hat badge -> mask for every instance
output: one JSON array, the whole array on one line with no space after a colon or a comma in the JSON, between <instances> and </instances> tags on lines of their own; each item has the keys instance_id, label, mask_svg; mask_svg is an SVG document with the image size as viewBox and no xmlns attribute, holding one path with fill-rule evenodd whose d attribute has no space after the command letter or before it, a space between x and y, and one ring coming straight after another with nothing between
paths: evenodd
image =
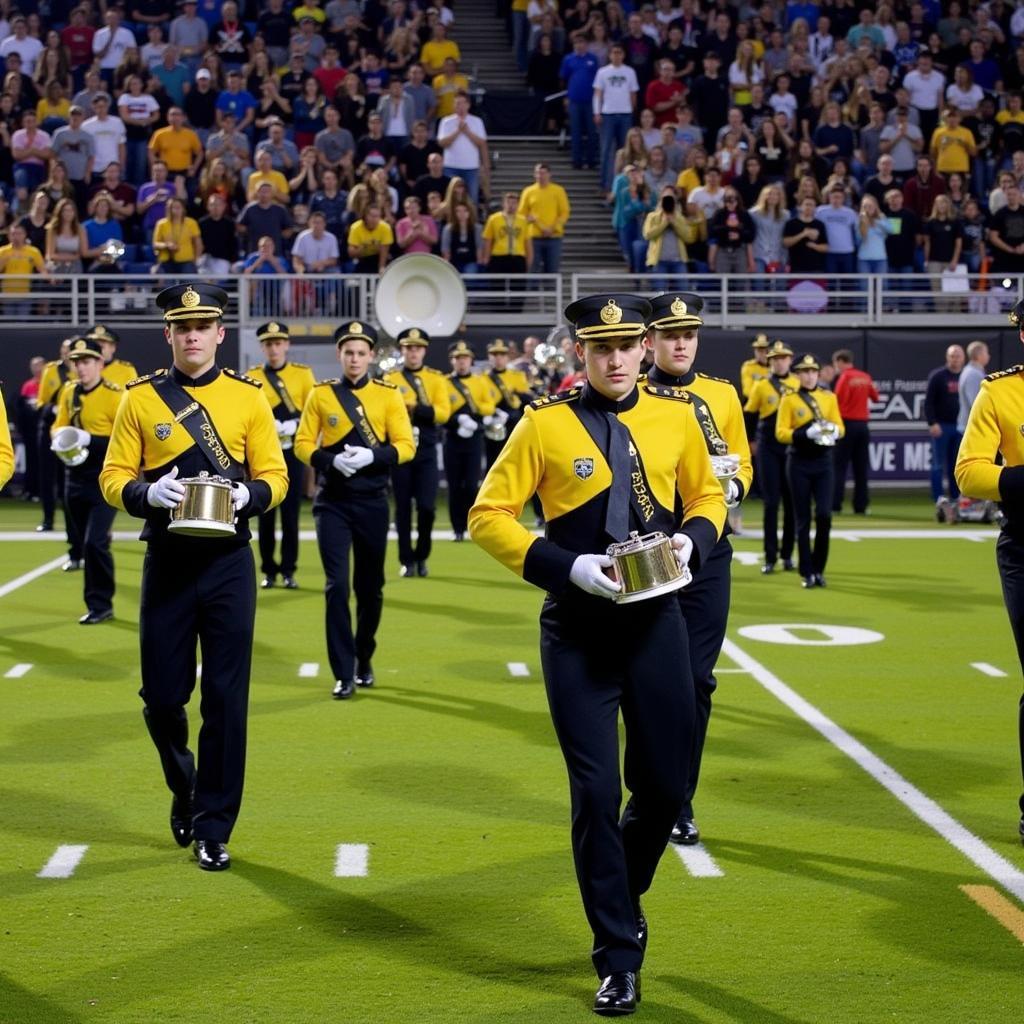
<instances>
[{"instance_id":1,"label":"hat badge","mask_svg":"<svg viewBox=\"0 0 1024 1024\"><path fill-rule=\"evenodd\" d=\"M201 300L200 296L190 285L186 289L181 298L182 304L185 308L193 308L200 304Z\"/></svg>"},{"instance_id":2,"label":"hat badge","mask_svg":"<svg viewBox=\"0 0 1024 1024\"><path fill-rule=\"evenodd\" d=\"M87 348L87 342L83 339L79 338L75 343L74 348L76 350L81 350Z\"/></svg>"},{"instance_id":3,"label":"hat badge","mask_svg":"<svg viewBox=\"0 0 1024 1024\"><path fill-rule=\"evenodd\" d=\"M268 329L267 333L275 334L280 332L280 326L276 322L272 322L268 324Z\"/></svg>"},{"instance_id":4,"label":"hat badge","mask_svg":"<svg viewBox=\"0 0 1024 1024\"><path fill-rule=\"evenodd\" d=\"M600 317L603 323L610 325L617 324L621 322L623 315L622 309L618 306L614 300L610 299L600 311Z\"/></svg>"},{"instance_id":5,"label":"hat badge","mask_svg":"<svg viewBox=\"0 0 1024 1024\"><path fill-rule=\"evenodd\" d=\"M671 313L675 316L684 316L687 312L687 305L680 297L676 297L670 307Z\"/></svg>"},{"instance_id":6,"label":"hat badge","mask_svg":"<svg viewBox=\"0 0 1024 1024\"><path fill-rule=\"evenodd\" d=\"M408 337L411 339L418 339L421 337L421 333L418 328L414 328L409 331Z\"/></svg>"},{"instance_id":7,"label":"hat badge","mask_svg":"<svg viewBox=\"0 0 1024 1024\"><path fill-rule=\"evenodd\" d=\"M363 333L363 325L359 322L352 322L349 327L349 333L357 335Z\"/></svg>"}]
</instances>

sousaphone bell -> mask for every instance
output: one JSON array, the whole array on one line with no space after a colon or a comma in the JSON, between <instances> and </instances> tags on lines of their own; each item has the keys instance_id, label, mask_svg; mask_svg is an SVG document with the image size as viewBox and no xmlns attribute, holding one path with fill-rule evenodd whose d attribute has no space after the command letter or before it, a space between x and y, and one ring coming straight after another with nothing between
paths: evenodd
<instances>
[{"instance_id":1,"label":"sousaphone bell","mask_svg":"<svg viewBox=\"0 0 1024 1024\"><path fill-rule=\"evenodd\" d=\"M433 337L449 337L460 331L465 316L467 301L464 281L455 268L440 257L426 253L411 253L400 257L389 265L377 281L374 297L374 310L380 329L394 339L408 327L419 327Z\"/></svg>"}]
</instances>

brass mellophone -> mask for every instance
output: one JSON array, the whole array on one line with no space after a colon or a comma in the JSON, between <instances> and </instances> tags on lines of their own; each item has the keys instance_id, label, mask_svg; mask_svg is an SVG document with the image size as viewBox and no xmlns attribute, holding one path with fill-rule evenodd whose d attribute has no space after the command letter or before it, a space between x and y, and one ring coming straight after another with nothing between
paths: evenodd
<instances>
[{"instance_id":1,"label":"brass mellophone","mask_svg":"<svg viewBox=\"0 0 1024 1024\"><path fill-rule=\"evenodd\" d=\"M635 602L675 591L687 585L692 579L689 569L679 565L669 539L664 533L656 532L641 536L634 530L626 541L609 546L606 553L612 560L616 579L621 585L621 591L615 597L615 601L622 604Z\"/></svg>"},{"instance_id":2,"label":"brass mellophone","mask_svg":"<svg viewBox=\"0 0 1024 1024\"><path fill-rule=\"evenodd\" d=\"M219 476L212 476L203 470L197 477L184 478L179 481L185 488L185 496L179 505L170 511L169 531L188 536L205 537L232 535L236 532L231 482Z\"/></svg>"},{"instance_id":3,"label":"brass mellophone","mask_svg":"<svg viewBox=\"0 0 1024 1024\"><path fill-rule=\"evenodd\" d=\"M831 421L822 419L815 421L821 429L821 435L814 443L824 447L834 447L838 439L839 431L838 425Z\"/></svg>"}]
</instances>

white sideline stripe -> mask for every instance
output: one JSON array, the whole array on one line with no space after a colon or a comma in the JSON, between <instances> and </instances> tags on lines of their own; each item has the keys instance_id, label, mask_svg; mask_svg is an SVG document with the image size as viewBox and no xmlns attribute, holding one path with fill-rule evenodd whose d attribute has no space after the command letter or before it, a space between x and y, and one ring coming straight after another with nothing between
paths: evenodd
<instances>
[{"instance_id":1,"label":"white sideline stripe","mask_svg":"<svg viewBox=\"0 0 1024 1024\"><path fill-rule=\"evenodd\" d=\"M300 665L298 674L300 677L311 678L318 676L319 667L319 663L302 663Z\"/></svg>"},{"instance_id":2,"label":"white sideline stripe","mask_svg":"<svg viewBox=\"0 0 1024 1024\"><path fill-rule=\"evenodd\" d=\"M340 844L337 846L334 873L335 877L365 877L368 873L368 846L364 844Z\"/></svg>"},{"instance_id":3,"label":"white sideline stripe","mask_svg":"<svg viewBox=\"0 0 1024 1024\"><path fill-rule=\"evenodd\" d=\"M725 674L750 674L749 670L740 668L722 668L716 667L713 673L714 675Z\"/></svg>"},{"instance_id":4,"label":"white sideline stripe","mask_svg":"<svg viewBox=\"0 0 1024 1024\"><path fill-rule=\"evenodd\" d=\"M973 662L970 666L987 676L995 678L1007 678L1007 673L996 667L986 662Z\"/></svg>"},{"instance_id":5,"label":"white sideline stripe","mask_svg":"<svg viewBox=\"0 0 1024 1024\"><path fill-rule=\"evenodd\" d=\"M67 556L63 555L40 566L5 584L0 587L0 599L60 566L67 560ZM31 534L33 538L38 535Z\"/></svg>"},{"instance_id":6,"label":"white sideline stripe","mask_svg":"<svg viewBox=\"0 0 1024 1024\"><path fill-rule=\"evenodd\" d=\"M67 878L72 876L88 849L88 845L60 845L43 868L38 872L37 877L42 878Z\"/></svg>"},{"instance_id":7,"label":"white sideline stripe","mask_svg":"<svg viewBox=\"0 0 1024 1024\"><path fill-rule=\"evenodd\" d=\"M1024 903L1024 873L996 852L876 755L726 637L722 649L736 664L746 667L757 682L863 769L915 815L1018 900Z\"/></svg>"},{"instance_id":8,"label":"white sideline stripe","mask_svg":"<svg viewBox=\"0 0 1024 1024\"><path fill-rule=\"evenodd\" d=\"M531 674L526 663L520 662L509 662L507 665L509 672L513 677L527 677Z\"/></svg>"},{"instance_id":9,"label":"white sideline stripe","mask_svg":"<svg viewBox=\"0 0 1024 1024\"><path fill-rule=\"evenodd\" d=\"M724 873L701 842L691 846L674 845L673 848L689 874L695 878L724 877Z\"/></svg>"},{"instance_id":10,"label":"white sideline stripe","mask_svg":"<svg viewBox=\"0 0 1024 1024\"><path fill-rule=\"evenodd\" d=\"M15 679L20 678L27 674L34 666L30 663L17 663L5 673L5 678Z\"/></svg>"}]
</instances>

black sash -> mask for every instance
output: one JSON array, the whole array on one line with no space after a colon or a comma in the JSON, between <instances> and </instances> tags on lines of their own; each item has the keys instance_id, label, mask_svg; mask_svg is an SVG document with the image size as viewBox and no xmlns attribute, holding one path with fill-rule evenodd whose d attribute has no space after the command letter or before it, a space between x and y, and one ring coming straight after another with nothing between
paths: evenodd
<instances>
[{"instance_id":1,"label":"black sash","mask_svg":"<svg viewBox=\"0 0 1024 1024\"><path fill-rule=\"evenodd\" d=\"M453 381L453 386L463 399L468 412L473 416L479 418L480 414L475 402L468 388L461 378L454 374L449 378Z\"/></svg>"},{"instance_id":2,"label":"black sash","mask_svg":"<svg viewBox=\"0 0 1024 1024\"><path fill-rule=\"evenodd\" d=\"M280 398L286 409L290 413L292 418L300 412L287 390L286 386L279 376L276 370L272 369L269 364L265 364L263 369L268 381Z\"/></svg>"},{"instance_id":3,"label":"black sash","mask_svg":"<svg viewBox=\"0 0 1024 1024\"><path fill-rule=\"evenodd\" d=\"M501 393L503 401L509 409L514 411L519 409L523 403L516 393L510 391L503 379L503 375L492 369L488 374Z\"/></svg>"},{"instance_id":4,"label":"black sash","mask_svg":"<svg viewBox=\"0 0 1024 1024\"><path fill-rule=\"evenodd\" d=\"M780 397L784 396L791 389L783 381L783 379L779 378L774 374L770 374L768 378L771 385Z\"/></svg>"},{"instance_id":5,"label":"black sash","mask_svg":"<svg viewBox=\"0 0 1024 1024\"><path fill-rule=\"evenodd\" d=\"M403 377L412 388L417 396L417 404L432 405L427 394L421 377L413 371L403 367L402 372Z\"/></svg>"},{"instance_id":6,"label":"black sash","mask_svg":"<svg viewBox=\"0 0 1024 1024\"><path fill-rule=\"evenodd\" d=\"M811 411L814 420L820 423L828 420L823 414L819 405L811 392L806 391L801 388L798 392L799 396L805 403Z\"/></svg>"},{"instance_id":7,"label":"black sash","mask_svg":"<svg viewBox=\"0 0 1024 1024\"><path fill-rule=\"evenodd\" d=\"M352 423L364 446L374 449L381 447L382 441L376 434L365 413L364 408L351 389L346 387L341 382L331 386L342 408Z\"/></svg>"},{"instance_id":8,"label":"black sash","mask_svg":"<svg viewBox=\"0 0 1024 1024\"><path fill-rule=\"evenodd\" d=\"M174 416L174 420L184 426L216 474L233 481L243 480L243 466L230 454L219 435L206 409L189 395L168 373L152 381L153 388Z\"/></svg>"},{"instance_id":9,"label":"black sash","mask_svg":"<svg viewBox=\"0 0 1024 1024\"><path fill-rule=\"evenodd\" d=\"M709 454L713 456L720 456L728 454L729 448L728 444L721 435L709 406L704 399L691 392L695 414L704 436Z\"/></svg>"},{"instance_id":10,"label":"black sash","mask_svg":"<svg viewBox=\"0 0 1024 1024\"><path fill-rule=\"evenodd\" d=\"M639 452L626 425L613 413L604 413L591 407L585 401L581 400L572 403L571 407L612 470L612 477L606 519L606 530L615 541L624 541L628 535L628 514L624 530L620 512L615 511L627 502L626 507L632 509L641 525L648 527L658 511ZM622 457L621 450L617 452L612 438L620 431L623 437L626 457Z\"/></svg>"},{"instance_id":11,"label":"black sash","mask_svg":"<svg viewBox=\"0 0 1024 1024\"><path fill-rule=\"evenodd\" d=\"M74 386L71 397L70 416L70 422L74 426L82 430L81 416L83 409L83 399L84 391L81 384L79 383Z\"/></svg>"}]
</instances>

